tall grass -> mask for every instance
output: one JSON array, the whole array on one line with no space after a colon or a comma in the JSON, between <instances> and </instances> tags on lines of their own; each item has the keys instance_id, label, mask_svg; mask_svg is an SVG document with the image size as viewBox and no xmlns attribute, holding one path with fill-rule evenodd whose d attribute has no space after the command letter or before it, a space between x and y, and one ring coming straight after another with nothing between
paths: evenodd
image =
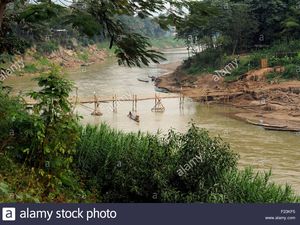
<instances>
[{"instance_id":1,"label":"tall grass","mask_svg":"<svg viewBox=\"0 0 300 225\"><path fill-rule=\"evenodd\" d=\"M213 70L218 70L222 68L225 64L225 54L222 50L221 48L211 49L213 48L210 48L198 53L192 57L184 61L183 65L183 69L189 74L193 75L203 73L212 73L215 71Z\"/></svg>"},{"instance_id":2,"label":"tall grass","mask_svg":"<svg viewBox=\"0 0 300 225\"><path fill-rule=\"evenodd\" d=\"M136 133L125 133L111 129L111 128L103 124L98 127L88 126L82 129L81 139L78 144L76 161L76 168L80 173L89 191L96 193L98 202L220 202L224 203L231 202L293 202L298 200L289 187L284 188L270 182L269 176L257 175L250 170L238 171L237 166L238 156L230 150L230 147L219 138L211 138L208 132L192 125L186 133L177 133L171 130L167 135ZM186 166L196 155L201 156L200 160L190 166L183 175L179 173L179 169Z\"/></svg>"},{"instance_id":3,"label":"tall grass","mask_svg":"<svg viewBox=\"0 0 300 225\"><path fill-rule=\"evenodd\" d=\"M223 178L221 188L212 195L211 194L210 202L227 203L283 203L300 202L300 198L296 196L290 186L287 185L283 186L278 185L271 181L270 182L271 175L271 171L263 173L255 173L250 167L241 171L235 170L225 174Z\"/></svg>"}]
</instances>

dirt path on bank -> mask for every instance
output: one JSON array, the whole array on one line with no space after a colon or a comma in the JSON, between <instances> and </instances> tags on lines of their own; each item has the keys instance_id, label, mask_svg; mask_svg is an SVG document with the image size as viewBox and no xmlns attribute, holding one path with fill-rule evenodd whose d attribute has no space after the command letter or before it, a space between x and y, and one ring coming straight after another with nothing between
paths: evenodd
<instances>
[{"instance_id":1,"label":"dirt path on bank","mask_svg":"<svg viewBox=\"0 0 300 225\"><path fill-rule=\"evenodd\" d=\"M224 81L222 77L217 81L214 80L214 74L209 74L198 76L187 75L178 67L179 63L174 63L167 65L162 65L166 68L174 71L163 76L158 79L156 85L159 87L167 89L171 92L180 92L196 101L202 102L229 105L238 108L244 108L243 112L234 114L233 117L245 121L254 125L262 126L264 125L266 129L286 131L293 131L300 132L300 81L270 82L266 81L266 75L275 69L271 68L267 68L250 71L246 74L242 76L241 80L229 83Z\"/></svg>"}]
</instances>

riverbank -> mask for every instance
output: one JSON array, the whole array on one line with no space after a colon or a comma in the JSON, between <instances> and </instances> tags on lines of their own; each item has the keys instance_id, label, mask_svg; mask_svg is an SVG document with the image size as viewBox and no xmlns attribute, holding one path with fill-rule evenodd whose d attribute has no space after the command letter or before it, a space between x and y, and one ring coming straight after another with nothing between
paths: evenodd
<instances>
[{"instance_id":1,"label":"riverbank","mask_svg":"<svg viewBox=\"0 0 300 225\"><path fill-rule=\"evenodd\" d=\"M100 48L95 45L91 45L86 47L80 47L72 50L61 47L49 54L41 54L34 48L27 50L25 54L21 55L15 55L6 63L8 66L3 65L3 70L4 72L8 70L7 67L13 63L14 66L15 62L22 61L22 67L19 68L10 73L6 78L15 79L20 76L24 76L33 77L48 70L53 64L58 65L68 71L69 70L80 69L80 67L83 71L85 67L98 63L102 63L109 55L109 52L105 49Z\"/></svg>"},{"instance_id":2,"label":"riverbank","mask_svg":"<svg viewBox=\"0 0 300 225\"><path fill-rule=\"evenodd\" d=\"M196 101L202 102L229 105L238 108L242 108L244 112L240 113L235 113L232 117L245 121L254 125L266 125L275 126L281 128L277 130L300 131L300 101L299 97L300 91L300 81L286 81L278 83L270 83L266 78L267 71L273 70L273 68L268 68L249 71L241 80L233 82L224 82L223 77L216 82L213 78L214 74L198 75L199 76L188 75L182 70L178 63L173 63L168 65L163 65L163 67L174 71L164 75L159 78L156 84L159 87L167 89L171 92L180 92Z\"/></svg>"},{"instance_id":3,"label":"riverbank","mask_svg":"<svg viewBox=\"0 0 300 225\"><path fill-rule=\"evenodd\" d=\"M224 107L221 105L208 105L188 100L185 101L183 109L179 107L179 99L162 99L162 102L166 109L164 113L155 113L150 110L154 105L154 100L142 101L138 102L138 112L140 116L140 123L136 123L127 117L128 113L132 106L131 102L119 102L118 105L117 113L112 113L112 103L100 103L100 111L104 114L100 117L91 116L94 106L93 104L78 105L74 111L82 117L81 124L84 125L90 124L97 125L104 123L115 129L129 133L133 132L135 133L142 132L156 134L158 130L163 134L167 134L170 128L183 133L187 132L187 124L193 120L199 127L209 130L211 136L221 136L224 141L230 144L232 150L240 155L239 168L253 167L255 171L269 171L271 168L273 175L271 180L281 185L290 184L295 189L297 193L300 193L299 179L300 169L295 167L300 156L300 152L294 150L299 148L299 135L286 132L269 132L259 127L253 126L229 117L238 111L242 112L245 110L238 110L232 107ZM92 96L94 91L101 97L113 96L116 94L118 98L123 98L132 93L138 95L138 97L155 95L155 90L152 83L139 82L136 78L148 78L149 75L158 75L168 72L167 68L171 69L170 64L160 65L165 68L160 68L155 65L145 68L131 68L119 66L114 58L108 58L102 63L92 65L86 68L86 71L76 70L67 74L66 78L73 81L76 86L79 87L78 92L79 97ZM14 83L5 83L12 86L17 94L20 89L25 93L30 90L38 90L37 85L28 77L17 77ZM185 59L186 55L180 50L176 49L165 54L168 61L162 63L173 62Z\"/></svg>"}]
</instances>

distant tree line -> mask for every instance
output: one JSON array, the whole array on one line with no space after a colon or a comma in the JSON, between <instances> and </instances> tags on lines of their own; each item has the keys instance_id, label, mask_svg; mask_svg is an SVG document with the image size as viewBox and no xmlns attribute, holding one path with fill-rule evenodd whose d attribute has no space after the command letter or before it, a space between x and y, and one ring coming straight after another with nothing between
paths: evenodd
<instances>
[{"instance_id":1,"label":"distant tree line","mask_svg":"<svg viewBox=\"0 0 300 225\"><path fill-rule=\"evenodd\" d=\"M150 18L145 18L143 19L136 16L120 16L120 19L134 32L140 33L142 35L151 38L158 38L166 36L170 36L170 32L172 32L168 29L162 29L160 25L154 20Z\"/></svg>"},{"instance_id":2,"label":"distant tree line","mask_svg":"<svg viewBox=\"0 0 300 225\"><path fill-rule=\"evenodd\" d=\"M100 41L104 39L109 40L109 48L114 47L116 55L120 64L124 64L130 66L140 66L143 64L147 65L151 62L157 62L164 57L159 53L148 48L150 46L148 37L156 37L164 35L168 29L169 25L173 23L176 18L180 18L181 10L183 3L177 3L170 0L165 0L143 1L144 0L122 1L92 0L80 1L62 1L40 0L35 1L21 0L0 0L0 54L4 52L11 54L22 53L29 47L34 45L38 47L39 43L49 42L49 39L63 40L62 44L68 47L72 47L71 39L74 38L80 40L95 40ZM163 12L165 16L158 16L156 12ZM68 38L64 38L67 34Z\"/></svg>"},{"instance_id":3,"label":"distant tree line","mask_svg":"<svg viewBox=\"0 0 300 225\"><path fill-rule=\"evenodd\" d=\"M298 38L300 30L300 2L296 0L266 0L262 1L258 0L205 0L203 1L192 1L188 3L189 14L184 20L177 24L178 36L187 40L197 42L211 48L221 47L228 52L232 53L249 51L250 49L265 47L279 41L289 42Z\"/></svg>"}]
</instances>

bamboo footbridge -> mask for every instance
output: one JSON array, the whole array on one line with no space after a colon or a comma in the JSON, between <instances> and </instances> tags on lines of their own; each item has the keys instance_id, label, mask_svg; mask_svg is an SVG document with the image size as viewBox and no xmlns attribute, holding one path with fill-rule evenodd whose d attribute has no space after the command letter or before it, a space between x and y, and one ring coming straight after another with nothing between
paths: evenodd
<instances>
[{"instance_id":1,"label":"bamboo footbridge","mask_svg":"<svg viewBox=\"0 0 300 225\"><path fill-rule=\"evenodd\" d=\"M79 105L84 107L92 111L91 115L96 116L100 116L104 114L100 110L100 103L104 104L105 103L112 103L112 111L116 113L117 111L117 107L118 103L123 102L132 102L132 110L129 112L128 117L136 122L140 122L140 117L137 113L137 105L138 101L154 100L154 107L150 109L153 112L164 112L165 108L162 102L163 99L175 99L175 98L179 99L179 107L182 111L184 107L185 97L182 93L176 94L166 94L161 93L150 96L141 96L128 94L122 96L118 98L117 95L110 97L98 97L94 91L94 96L90 97L85 97L79 98L77 90L76 91L76 96L70 97L69 100L73 105L74 109ZM222 92L216 93L203 92L203 93L193 96L187 96L190 98L196 98L201 101L209 102L217 98L229 101L230 99L238 96L242 94L242 92L226 93ZM26 104L28 109L33 108L38 102L32 99L28 98L23 98ZM86 104L94 104L94 108L84 105Z\"/></svg>"},{"instance_id":2,"label":"bamboo footbridge","mask_svg":"<svg viewBox=\"0 0 300 225\"><path fill-rule=\"evenodd\" d=\"M109 97L101 97L97 96L89 97L76 97L74 96L69 98L69 101L73 103L84 104L91 104L95 103L95 97L97 98L97 102L102 103L106 103L118 101L116 102L132 102L134 98L130 97L123 97L117 98L116 94L115 96ZM143 96L139 97L136 99L134 99L138 101L155 100L158 96L158 98L163 99L171 99L180 98L180 96L179 94L173 95L163 95L159 94L161 95L151 96ZM36 105L38 102L30 98L24 98L26 105ZM134 95L132 96L136 96L138 95Z\"/></svg>"},{"instance_id":3,"label":"bamboo footbridge","mask_svg":"<svg viewBox=\"0 0 300 225\"><path fill-rule=\"evenodd\" d=\"M81 98L78 97L78 92L76 89L76 95L68 99L73 105L73 111L75 110L76 106L80 105L93 112L90 114L93 116L101 116L104 114L100 110L100 103L108 103L112 102L112 110L115 114L117 111L117 106L119 102L128 102L128 101L132 102L132 109L133 110L129 111L128 117L136 122L140 122L140 117L137 113L137 105L138 101L155 100L154 107L150 110L153 112L164 112L165 108L162 103L162 99L180 98L180 107L183 107L184 97L182 94L173 95L169 94L160 95L156 94L154 96L147 96L139 97L136 95L124 95L119 98L115 95L111 97L101 97L97 96L95 92L93 97L89 97ZM28 98L24 99L28 109L33 108L38 102L32 99ZM94 104L94 108L92 108L83 104Z\"/></svg>"},{"instance_id":4,"label":"bamboo footbridge","mask_svg":"<svg viewBox=\"0 0 300 225\"><path fill-rule=\"evenodd\" d=\"M220 98L224 99L229 98L233 98L243 94L243 92L234 92L232 93L213 93L199 94L184 96L181 94L161 94L157 95L157 94L150 96L141 96L134 95L123 97L119 97L118 99L116 95L110 97L108 96L104 97L100 97L95 95L91 97L79 97L74 96L69 98L69 101L73 103L84 104L90 104L95 103L95 101L100 103L119 102L129 102L133 101L133 97L135 101L139 101L154 100L158 98L161 99L173 99L178 98L182 100L186 97L191 98L197 98L200 100L204 100L210 101L214 99L215 98ZM38 103L38 102L30 98L24 98L25 102L26 105L30 105L32 106Z\"/></svg>"}]
</instances>

